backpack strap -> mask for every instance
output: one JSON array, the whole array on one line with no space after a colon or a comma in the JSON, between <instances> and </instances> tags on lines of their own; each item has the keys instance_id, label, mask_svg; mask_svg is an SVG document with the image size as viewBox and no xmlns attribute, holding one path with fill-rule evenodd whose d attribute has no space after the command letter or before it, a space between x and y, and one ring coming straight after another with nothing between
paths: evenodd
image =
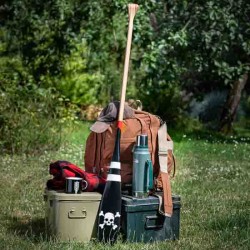
<instances>
[{"instance_id":1,"label":"backpack strap","mask_svg":"<svg viewBox=\"0 0 250 250\"><path fill-rule=\"evenodd\" d=\"M173 141L167 141L167 126L165 122L159 129L158 132L158 143L159 149L158 151L160 168L160 172L162 180L163 190L163 196L164 212L165 216L171 217L173 212L172 196L171 191L170 179L168 171L168 150L173 150Z\"/></svg>"},{"instance_id":2,"label":"backpack strap","mask_svg":"<svg viewBox=\"0 0 250 250\"><path fill-rule=\"evenodd\" d=\"M147 126L144 120L139 118L140 117L136 117L135 115L135 119L136 119L140 122L141 126L141 134L147 134L146 126Z\"/></svg>"}]
</instances>

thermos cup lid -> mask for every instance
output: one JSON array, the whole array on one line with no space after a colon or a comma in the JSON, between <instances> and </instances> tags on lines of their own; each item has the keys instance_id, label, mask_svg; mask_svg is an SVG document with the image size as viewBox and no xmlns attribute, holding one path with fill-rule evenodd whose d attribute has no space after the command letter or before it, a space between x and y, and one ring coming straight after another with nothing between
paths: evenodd
<instances>
[{"instance_id":1,"label":"thermos cup lid","mask_svg":"<svg viewBox=\"0 0 250 250\"><path fill-rule=\"evenodd\" d=\"M140 135L138 135L137 138L136 142L136 146L143 147L148 147L148 136L144 134Z\"/></svg>"}]
</instances>

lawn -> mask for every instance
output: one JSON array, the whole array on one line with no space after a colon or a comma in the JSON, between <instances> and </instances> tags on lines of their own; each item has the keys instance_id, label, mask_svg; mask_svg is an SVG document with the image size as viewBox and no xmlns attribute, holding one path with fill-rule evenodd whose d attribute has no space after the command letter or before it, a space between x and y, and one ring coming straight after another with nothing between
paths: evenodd
<instances>
[{"instance_id":1,"label":"lawn","mask_svg":"<svg viewBox=\"0 0 250 250\"><path fill-rule=\"evenodd\" d=\"M172 181L172 192L181 196L181 218L180 239L176 241L171 241L148 244L119 242L111 249L226 249L250 249L250 197L249 193L250 185L249 171L250 161L250 137L244 136L232 136L225 139L207 134L188 134L172 132L171 134L175 143L175 153L177 160L176 176ZM68 160L83 168L83 155L85 143L88 133L89 124L85 123L66 130L61 148L55 152L45 152L35 156L19 155L9 156L0 156L1 176L0 188L1 200L0 227L0 248L5 249L108 249L112 247L96 243L59 242L46 235L45 230L44 216L45 212L43 194L46 182L51 177L48 172L49 163L53 160Z\"/></svg>"}]
</instances>

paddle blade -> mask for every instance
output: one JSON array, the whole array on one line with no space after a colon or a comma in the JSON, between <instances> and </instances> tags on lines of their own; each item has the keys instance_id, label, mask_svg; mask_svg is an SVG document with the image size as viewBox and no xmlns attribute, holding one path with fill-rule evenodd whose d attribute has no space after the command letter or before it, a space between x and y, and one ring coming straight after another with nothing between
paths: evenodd
<instances>
[{"instance_id":1,"label":"paddle blade","mask_svg":"<svg viewBox=\"0 0 250 250\"><path fill-rule=\"evenodd\" d=\"M107 178L107 180L103 194L99 210L98 225L98 231L97 236L99 241L112 244L116 241L120 228L121 204L121 177L120 173L121 165L119 161L120 157L120 139L121 131L118 127L114 151L113 155L112 160Z\"/></svg>"}]
</instances>

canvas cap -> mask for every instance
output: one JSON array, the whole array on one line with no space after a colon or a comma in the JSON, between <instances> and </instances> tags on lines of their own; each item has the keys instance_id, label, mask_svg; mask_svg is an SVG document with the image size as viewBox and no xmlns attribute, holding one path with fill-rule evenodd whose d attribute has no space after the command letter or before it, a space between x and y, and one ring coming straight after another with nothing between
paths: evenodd
<instances>
[{"instance_id":1,"label":"canvas cap","mask_svg":"<svg viewBox=\"0 0 250 250\"><path fill-rule=\"evenodd\" d=\"M106 131L108 129L112 122L116 121L118 116L119 110L120 101L115 101L114 102L110 102L101 112L97 119L97 120L90 128L90 130L97 133L101 133ZM134 110L126 104L124 106L124 110L123 119L125 119L132 118L134 115Z\"/></svg>"}]
</instances>

